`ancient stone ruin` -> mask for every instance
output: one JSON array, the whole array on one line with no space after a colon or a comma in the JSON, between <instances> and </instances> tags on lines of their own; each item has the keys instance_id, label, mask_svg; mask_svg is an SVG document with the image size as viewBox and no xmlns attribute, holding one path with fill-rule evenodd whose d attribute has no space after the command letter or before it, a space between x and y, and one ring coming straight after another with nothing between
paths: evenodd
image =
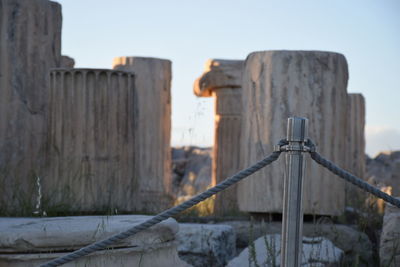
<instances>
[{"instance_id":1,"label":"ancient stone ruin","mask_svg":"<svg viewBox=\"0 0 400 267\"><path fill-rule=\"evenodd\" d=\"M365 177L366 171L365 161L364 157L360 157L360 155L365 155L365 136L364 132L365 124L365 100L362 94L357 94L353 93L348 95L347 120L348 118L347 135L347 153L344 155L348 157L346 160L347 164L346 168L358 177ZM345 187L346 191L346 206L360 207L365 197L365 192L350 183L346 183Z\"/></svg>"},{"instance_id":2,"label":"ancient stone ruin","mask_svg":"<svg viewBox=\"0 0 400 267\"><path fill-rule=\"evenodd\" d=\"M356 175L360 177L365 177L365 160L358 155L365 155L365 136L364 132L365 124L365 100L362 94L350 93L348 96L348 131L347 135L349 153L346 154L351 157L347 160L350 164L348 168Z\"/></svg>"},{"instance_id":3,"label":"ancient stone ruin","mask_svg":"<svg viewBox=\"0 0 400 267\"><path fill-rule=\"evenodd\" d=\"M141 59L139 65L147 74L134 69L130 72L118 70L90 69L58 69L51 72L48 127L49 171L43 182L45 196L52 205L63 205L69 207L74 211L94 212L103 210L125 212L159 212L172 204L167 194L171 176L169 139L170 131L170 107L169 103L170 85L170 62L155 59L148 61ZM148 105L148 103L155 103L158 96L160 105ZM146 64L153 62L168 63L163 65ZM155 81L148 77L159 77Z\"/></svg>"},{"instance_id":4,"label":"ancient stone ruin","mask_svg":"<svg viewBox=\"0 0 400 267\"><path fill-rule=\"evenodd\" d=\"M215 96L215 137L213 159L213 185L220 182L242 168L246 167L253 161L258 159L272 148L272 143L266 147L262 140L268 139L273 132L280 132L281 138L285 136L285 118L290 114L314 114L316 121L322 121L322 117L331 116L336 123L346 124L335 131L348 131L337 133L328 131L334 125L314 125L312 134L320 138L319 143L329 140L336 148L328 152L341 160L340 164L360 177L364 177L365 164L363 158L356 155L364 155L365 147L364 135L365 113L365 107L364 100L361 94L346 94L347 78L347 66L339 56L329 59L330 54L313 55L313 52L304 53L292 51L288 56L282 51L276 51L272 57L259 59L253 64L257 67L252 74L253 69L247 70L248 80L242 82L243 61L225 60L216 59L207 61L204 73L194 83L194 93L198 96L204 97ZM236 192L236 188L216 196L215 209L216 214L222 214L217 209L227 212L238 211L237 200L246 195L252 195L256 200L261 196L257 194L247 194L257 188L264 188L254 185L259 182L253 181L248 183L256 183L250 188L246 181L242 183L243 191ZM324 199L316 201L308 198L305 210L307 214L340 214L343 210L345 198L331 196L336 199L333 204L328 204L331 199ZM247 211L258 212L281 213L281 191L283 187L283 180L279 179L276 173L266 171L273 182L268 183L270 192L274 192L273 202L257 210L251 202ZM318 168L309 171L313 178L308 181L308 189L313 184L325 188L332 180L332 175L328 176L324 180L316 182L322 174L327 174L325 170ZM352 191L345 195L348 201L357 201L352 193L355 189L353 185L345 185ZM329 63L338 70L339 74L332 74L324 64ZM334 178L333 186L343 187L342 181ZM339 78L339 89L334 89L334 78ZM295 64L302 60L301 71L290 64ZM241 100L243 89L250 100ZM274 79L275 84L268 87L268 79ZM282 124L274 123L278 115ZM266 198L269 203L271 197L265 194L262 198ZM244 124L240 123L242 116L246 116ZM327 132L329 136L323 136L322 128ZM329 205L336 205L336 211L331 209ZM242 144L242 152L239 147L231 144ZM352 158L343 160L342 154ZM335 104L331 107L330 100L331 96ZM325 102L321 102L322 95L326 97ZM342 108L342 105L348 105L347 110ZM337 134L341 134L342 139L338 140ZM253 158L245 160L251 153ZM274 201L280 202L274 208ZM321 89L328 87L329 92ZM323 63L318 63L321 56ZM284 103L279 106L273 103ZM255 157L254 151L260 154ZM263 106L268 101L269 105ZM280 177L284 174L280 171ZM307 195L313 195L310 191ZM282 165L276 168L281 169Z\"/></svg>"},{"instance_id":5,"label":"ancient stone ruin","mask_svg":"<svg viewBox=\"0 0 400 267\"><path fill-rule=\"evenodd\" d=\"M117 234L133 226L139 224L152 217L141 215L121 215L119 216L86 216L39 218L3 218L0 222L2 233L0 237L0 266L8 266L29 267L38 266L61 255L65 255L72 249L78 249L83 246L105 238L113 234ZM178 257L176 235L179 229L178 223L174 219L170 218L150 229L143 231L138 235L115 244L109 250L96 252L89 256L81 258L65 266L94 266L98 267L121 266L148 266L161 267L165 266L188 267L188 265Z\"/></svg>"},{"instance_id":6,"label":"ancient stone ruin","mask_svg":"<svg viewBox=\"0 0 400 267\"><path fill-rule=\"evenodd\" d=\"M213 185L220 182L247 165L239 159L241 153L240 147L231 145L244 142L240 132L245 124L239 122L247 109L254 110L253 103L242 103L242 86L251 92L250 85L245 86L242 82L243 61L235 60L223 60L213 59L206 62L204 73L194 82L194 92L197 96L204 97L215 96L215 137L213 157ZM365 108L364 99L361 94L348 94L348 99L331 105L332 111L325 111L328 115L334 113L333 109L346 102L348 106L340 112L342 124L346 121L348 125L343 128L347 130L344 141L340 141L341 150L344 155L349 157L346 161L342 160L342 165L360 177L364 177L365 163L364 159L356 156L365 153L364 129L365 119ZM233 188L216 196L215 209L216 214L238 212L237 198L239 193ZM272 110L285 107L293 113L305 102L304 93L300 92L295 103L287 102L281 105L273 104L282 99L270 100L270 105ZM303 88L304 82L297 72L293 71L283 76L278 76L274 73L270 74L271 79L284 79L292 75L297 75L301 78L283 86L288 87ZM352 185L346 185L346 203L351 204L359 200L354 192L359 193ZM310 85L308 96L316 103L320 100L316 89ZM321 210L308 207L305 213L323 214ZM315 73L317 79L324 75L321 67L315 66L321 73ZM277 209L267 209L262 212L282 212ZM347 79L346 69L342 69L344 77L338 77L343 80ZM255 120L248 117L245 123L254 123ZM315 112L317 107L310 107L309 113ZM344 80L341 92L347 88ZM286 65L296 59L289 58ZM268 62L274 68L276 63ZM267 118L264 114L255 116ZM286 127L282 116L283 128ZM276 130L272 126L266 129ZM343 209L343 198L340 205ZM242 105L248 106L242 110ZM345 117L344 112L350 115ZM327 95L328 101L331 96ZM242 150L246 151L247 147Z\"/></svg>"},{"instance_id":7,"label":"ancient stone ruin","mask_svg":"<svg viewBox=\"0 0 400 267\"><path fill-rule=\"evenodd\" d=\"M171 193L172 182L171 173L171 149L170 145L171 133L171 93L172 65L171 61L157 58L135 57L116 57L113 62L113 69L118 70L131 72L135 74L135 88L136 106L135 110L137 118L136 135L134 148L137 162L139 163L137 172L140 178L142 198L151 201L162 196L161 192Z\"/></svg>"},{"instance_id":8,"label":"ancient stone ruin","mask_svg":"<svg viewBox=\"0 0 400 267\"><path fill-rule=\"evenodd\" d=\"M37 179L43 175L44 165L44 157L48 91L49 69L59 66L61 58L61 28L62 20L60 4L45 0L28 1L24 0L0 0L1 29L0 34L0 160L0 205L3 212L20 213L29 209L35 198L36 184Z\"/></svg>"},{"instance_id":9,"label":"ancient stone ruin","mask_svg":"<svg viewBox=\"0 0 400 267\"><path fill-rule=\"evenodd\" d=\"M207 61L205 68L205 72L194 82L194 92L197 96L204 97L214 96L215 106L215 126L212 169L212 185L216 185L226 178L234 174L239 170L240 149L241 115L242 117L241 89L242 69L243 61L237 60L222 60L215 59ZM237 196L237 186L235 185L215 197L214 212L221 215L226 214L233 214L238 211Z\"/></svg>"},{"instance_id":10,"label":"ancient stone ruin","mask_svg":"<svg viewBox=\"0 0 400 267\"><path fill-rule=\"evenodd\" d=\"M280 139L285 137L286 127L286 118L293 115L307 117L310 122L309 136L316 144L321 154L325 155L338 164L343 166L345 162L342 156L345 152L346 140L346 108L341 108L347 106L347 82L348 76L346 59L341 55L333 53L306 51L268 51L249 54L246 60L243 72L242 91L243 120L241 136L241 167L247 166L266 155ZM268 168L261 171L239 184L238 189L238 196L239 208L243 211L281 213L283 204L283 178L285 166L284 161L280 161ZM344 182L322 168L307 161L304 185L304 214L314 214L337 215L342 214L344 207Z\"/></svg>"},{"instance_id":11,"label":"ancient stone ruin","mask_svg":"<svg viewBox=\"0 0 400 267\"><path fill-rule=\"evenodd\" d=\"M303 116L309 119L309 137L316 143L318 152L337 164L360 177L370 176L370 183L383 183L395 195L400 195L400 152L383 153L367 161L368 175L365 160L365 100L362 94L347 94L348 69L345 57L338 53L314 51L265 51L251 53L246 60L211 59L206 62L204 73L194 82L194 94L199 97L213 97L215 110L215 135L210 172L210 148L171 148L171 92L172 62L164 59L144 57L115 57L111 69L74 68L75 59L61 54L61 5L47 0L0 0L0 216L40 216L45 218L0 218L0 266L32 266L127 229L150 218L144 215L118 215L124 213L158 213L207 189L212 186L270 154L279 140L286 137L286 123L289 116ZM250 217L267 219L267 214L282 213L285 163L284 153L280 160L216 196L209 217L200 218L190 213L182 215L180 223L171 218L114 246L111 250L98 252L75 263L102 266L138 264L145 266L187 266L185 262L195 266L247 266L252 250L260 249L260 261L266 260L265 240L279 236L282 226L280 220L271 222L249 221ZM314 263L329 263L336 266L342 263L371 262L374 254L368 231L362 233L349 226L334 223L326 218L342 215L346 206L361 207L366 197L362 192L311 161L307 155L306 172L304 178L304 214L317 216L322 222L304 222L305 244L305 254L311 254L310 244L325 244L330 252L322 259L312 259ZM381 240L381 263L390 265L399 261L399 251L392 248L398 245L392 237L398 234L399 211L387 205ZM364 211L350 210L350 215L368 221ZM77 215L119 214L115 216L70 216ZM186 183L186 187L180 188L173 183ZM46 218L61 214L69 217ZM346 208L346 220L350 217ZM175 161L170 160L173 152Z\"/></svg>"}]
</instances>

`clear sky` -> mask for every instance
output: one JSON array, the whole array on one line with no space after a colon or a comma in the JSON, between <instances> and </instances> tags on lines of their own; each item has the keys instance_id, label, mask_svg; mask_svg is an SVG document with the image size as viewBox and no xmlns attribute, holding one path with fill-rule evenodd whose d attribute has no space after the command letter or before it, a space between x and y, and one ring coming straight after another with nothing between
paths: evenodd
<instances>
[{"instance_id":1,"label":"clear sky","mask_svg":"<svg viewBox=\"0 0 400 267\"><path fill-rule=\"evenodd\" d=\"M148 0L144 1L126 0L56 0L63 6L63 31L62 52L76 59L76 67L111 68L113 58L119 56L147 56L168 59L173 62L172 101L172 145L188 145L211 146L213 142L213 100L209 98L196 98L192 92L193 81L202 73L204 64L208 58L245 59L248 54L255 51L287 49L294 50L319 50L339 52L346 56L349 66L349 80L348 91L362 93L366 99L367 109L367 124L366 128L367 152L372 156L382 150L400 150L400 0L345 0L327 1L313 0L292 1L248 0L244 1L226 0Z\"/></svg>"}]
</instances>

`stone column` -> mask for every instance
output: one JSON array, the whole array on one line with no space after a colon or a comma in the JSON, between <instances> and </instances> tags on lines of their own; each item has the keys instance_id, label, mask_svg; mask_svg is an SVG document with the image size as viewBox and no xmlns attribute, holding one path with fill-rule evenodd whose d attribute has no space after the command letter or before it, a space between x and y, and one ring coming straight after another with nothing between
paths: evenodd
<instances>
[{"instance_id":1,"label":"stone column","mask_svg":"<svg viewBox=\"0 0 400 267\"><path fill-rule=\"evenodd\" d=\"M273 150L273 146L286 136L286 126L287 118L291 116L305 117L309 119L309 136L315 142L318 151L324 156L341 166L345 166L346 141L347 125L347 94L346 90L348 78L347 62L344 56L336 53L311 51L267 51L252 53L247 57L244 68L242 89L242 103L243 111L242 120L241 167L248 166L270 154ZM254 212L281 213L283 204L283 182L285 166L284 156L278 161L263 169L240 183L238 187L238 201L241 211ZM312 161L307 157L304 184L304 201L303 205L305 214L331 215L340 215L344 208L345 195L344 190L344 181Z\"/></svg>"},{"instance_id":2,"label":"stone column","mask_svg":"<svg viewBox=\"0 0 400 267\"><path fill-rule=\"evenodd\" d=\"M49 69L58 66L61 54L61 26L62 20L60 4L45 0L0 0L0 152L0 214L29 215L35 207L35 201L38 192L36 181L42 174L44 158L43 154L45 127L48 75Z\"/></svg>"},{"instance_id":3,"label":"stone column","mask_svg":"<svg viewBox=\"0 0 400 267\"><path fill-rule=\"evenodd\" d=\"M347 170L361 178L365 178L365 137L364 133L365 123L365 100L362 94L348 94L348 110L347 114L348 118L347 146L348 153L346 153L347 159ZM346 206L360 207L363 203L365 198L365 192L350 183L346 183L345 187L346 189Z\"/></svg>"},{"instance_id":4,"label":"stone column","mask_svg":"<svg viewBox=\"0 0 400 267\"><path fill-rule=\"evenodd\" d=\"M194 82L194 93L198 96L203 97L214 96L215 102L215 128L213 152L212 181L213 186L234 174L239 170L241 116L242 112L241 101L241 82L243 61L237 60L225 60L214 59L206 61L205 72ZM238 212L236 185L232 187L216 195L214 207L214 212L219 215L231 215Z\"/></svg>"},{"instance_id":5,"label":"stone column","mask_svg":"<svg viewBox=\"0 0 400 267\"><path fill-rule=\"evenodd\" d=\"M163 182L160 177L146 176L142 176L148 169L162 173L163 169L157 159L145 163L146 155L141 155L136 149L141 122L139 116L139 99L134 83L134 74L127 72L111 70L91 69L55 69L51 74L50 115L48 120L49 128L48 142L49 146L49 172L43 181L45 203L49 203L44 209L52 209L57 205L66 210L85 212L158 212L166 206ZM148 151L154 152L158 148L153 145L147 147ZM153 135L149 130L148 135Z\"/></svg>"},{"instance_id":6,"label":"stone column","mask_svg":"<svg viewBox=\"0 0 400 267\"><path fill-rule=\"evenodd\" d=\"M135 57L120 57L114 58L113 65L113 69L127 71L135 74L135 83L137 103L137 130L135 142L135 156L137 161L140 166L138 170L138 176L142 184L143 192L147 196L145 199L150 207L153 200L159 197L158 194L162 186L165 193L171 197L172 189L171 154L170 140L171 136L171 77L172 79L171 61L157 58ZM163 207L167 207L169 202L166 199ZM160 205L155 210L162 208ZM153 192L152 188L158 188Z\"/></svg>"}]
</instances>

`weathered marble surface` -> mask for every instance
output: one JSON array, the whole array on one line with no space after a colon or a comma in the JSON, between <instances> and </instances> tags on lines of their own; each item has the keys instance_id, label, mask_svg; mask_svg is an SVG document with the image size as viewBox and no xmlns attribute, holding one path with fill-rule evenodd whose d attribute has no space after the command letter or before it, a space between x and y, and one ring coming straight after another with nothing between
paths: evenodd
<instances>
[{"instance_id":1,"label":"weathered marble surface","mask_svg":"<svg viewBox=\"0 0 400 267\"><path fill-rule=\"evenodd\" d=\"M61 53L61 26L62 20L60 3L44 0L0 0L0 137L0 205L3 213L11 213L15 214L29 211L34 208L34 200L37 196L36 178L42 175L43 165L46 106L48 93L48 69L59 66Z\"/></svg>"},{"instance_id":2,"label":"weathered marble surface","mask_svg":"<svg viewBox=\"0 0 400 267\"><path fill-rule=\"evenodd\" d=\"M35 266L65 254L65 250L70 251L103 239L126 230L151 218L150 216L138 215L127 215L123 216L89 216L45 218L0 218L0 233L0 266L25 267ZM101 251L64 265L67 266L174 266L187 266L187 264L180 260L177 253L175 237L179 227L176 221L171 218L139 233L112 246L112 250Z\"/></svg>"},{"instance_id":3,"label":"weathered marble surface","mask_svg":"<svg viewBox=\"0 0 400 267\"><path fill-rule=\"evenodd\" d=\"M225 266L228 262L231 259L235 256L236 250L236 235L231 226L225 225L202 224L186 223L181 223L179 226L179 231L177 234L179 257L195 267L208 266Z\"/></svg>"},{"instance_id":4,"label":"weathered marble surface","mask_svg":"<svg viewBox=\"0 0 400 267\"><path fill-rule=\"evenodd\" d=\"M381 266L393 267L400 266L400 209L390 204L386 204L385 213L383 220L382 232L380 238L379 254L380 262Z\"/></svg>"},{"instance_id":5,"label":"weathered marble surface","mask_svg":"<svg viewBox=\"0 0 400 267\"><path fill-rule=\"evenodd\" d=\"M227 267L241 267L260 266L273 267L280 266L280 256L281 234L274 234L272 235L268 235L261 237L254 241L254 252L250 252L250 247L244 250L236 257L228 263ZM318 266L339 266L341 259L343 255L343 251L336 247L334 245L331 241L321 237L317 237L311 238L303 237L303 244L302 251L301 266L309 267Z\"/></svg>"},{"instance_id":6,"label":"weathered marble surface","mask_svg":"<svg viewBox=\"0 0 400 267\"><path fill-rule=\"evenodd\" d=\"M150 129L146 128L148 133L139 128L143 119L139 114L139 104L140 100L135 86L133 73L113 70L91 69L59 69L51 72L50 115L48 119L48 174L42 179L43 195L43 209L53 209L59 206L62 211L99 212L105 211L112 212L156 212L162 210L166 205L166 198L163 179L164 163L148 157L157 147L148 145L148 154L141 154L144 150L138 150L138 140L143 140L143 135L152 136ZM161 145L166 146L159 140L153 140ZM148 176L143 175L150 169ZM158 172L160 175L150 175Z\"/></svg>"},{"instance_id":7,"label":"weathered marble surface","mask_svg":"<svg viewBox=\"0 0 400 267\"><path fill-rule=\"evenodd\" d=\"M167 194L171 194L172 190L171 161L171 150L170 146L171 130L171 93L172 65L171 61L157 58L137 57L120 57L114 58L113 65L113 69L135 73L136 103L135 111L137 115L137 119L135 131L135 160L139 164L138 175L142 187L141 197L150 203L159 196L152 194L162 190ZM156 212L168 207L170 203L168 199L163 199L164 204L153 208Z\"/></svg>"},{"instance_id":8,"label":"weathered marble surface","mask_svg":"<svg viewBox=\"0 0 400 267\"><path fill-rule=\"evenodd\" d=\"M212 172L212 185L215 185L239 171L241 119L242 114L241 99L241 84L243 61L239 60L231 60L209 59L205 66L205 72L194 82L194 93L198 96L204 97L213 96L215 101L215 118L213 155ZM219 215L231 215L238 212L237 195L237 186L235 185L216 195L214 207L214 212Z\"/></svg>"},{"instance_id":9,"label":"weathered marble surface","mask_svg":"<svg viewBox=\"0 0 400 267\"><path fill-rule=\"evenodd\" d=\"M246 60L243 74L242 95L242 106L243 110L241 140L241 167L246 167L261 159L273 151L273 147L278 141L286 136L286 130L287 118L291 116L301 116L309 119L309 136L316 143L317 149L322 155L341 166L346 167L345 163L347 123L347 93L346 89L348 77L347 62L343 55L335 53L311 51L268 51L251 53ZM239 207L242 211L282 213L283 178L285 169L284 156L278 161L239 183L238 189L238 199ZM312 162L307 157L303 199L304 214L337 215L342 213L344 209L345 192L344 182L325 169Z\"/></svg>"},{"instance_id":10,"label":"weathered marble surface","mask_svg":"<svg viewBox=\"0 0 400 267\"><path fill-rule=\"evenodd\" d=\"M97 252L85 257L63 265L63 267L85 267L89 266L104 267L114 266L117 267L129 267L133 266L148 267L163 267L167 266L182 267L192 267L190 265L180 259L179 258L176 251L176 242L166 242L168 243L153 246L147 249L139 248L135 247L114 249ZM31 254L8 254L0 255L0 267L36 267L58 257L66 255L66 253L35 253Z\"/></svg>"},{"instance_id":11,"label":"weathered marble surface","mask_svg":"<svg viewBox=\"0 0 400 267\"><path fill-rule=\"evenodd\" d=\"M58 217L28 218L16 218L4 217L0 218L0 253L11 252L46 251L52 250L57 251L76 249L89 244L106 238L110 236L121 232L141 223L146 220L151 218L151 216L139 215L120 215L116 216L80 216ZM116 248L121 247L148 246L154 244L158 244L173 240L179 229L177 222L171 218L154 226L116 244L112 246Z\"/></svg>"},{"instance_id":12,"label":"weathered marble surface","mask_svg":"<svg viewBox=\"0 0 400 267\"><path fill-rule=\"evenodd\" d=\"M358 262L363 263L359 266L365 266L364 263L373 262L373 245L366 234L358 231L347 225L335 224L329 221L319 221L316 223L311 223L305 222L303 225L303 236L312 237L317 237L319 236L331 241L335 246L344 252L343 264L346 266L352 266ZM251 239L251 234L254 240L264 235L280 234L282 230L282 226L281 222L270 222L266 223L246 221L226 221L219 224L232 226L236 235L236 242L237 250L239 251L247 247Z\"/></svg>"}]
</instances>

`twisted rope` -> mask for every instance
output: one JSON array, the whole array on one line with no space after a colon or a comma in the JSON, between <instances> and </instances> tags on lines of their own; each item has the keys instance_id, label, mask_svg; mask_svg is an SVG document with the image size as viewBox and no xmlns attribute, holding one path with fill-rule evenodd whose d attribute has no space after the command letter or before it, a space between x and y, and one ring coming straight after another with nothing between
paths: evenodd
<instances>
[{"instance_id":1,"label":"twisted rope","mask_svg":"<svg viewBox=\"0 0 400 267\"><path fill-rule=\"evenodd\" d=\"M351 183L381 199L387 202L392 204L400 209L400 200L393 197L389 195L375 187L371 185L354 175L339 167L332 162L326 159L316 152L314 144L309 140L308 143L312 149L310 152L311 158L316 162L329 170L341 178Z\"/></svg>"},{"instance_id":2,"label":"twisted rope","mask_svg":"<svg viewBox=\"0 0 400 267\"><path fill-rule=\"evenodd\" d=\"M274 151L271 155L258 162L252 166L239 172L231 177L224 180L223 182L188 200L179 205L169 209L138 225L118 234L116 234L108 238L89 245L66 255L55 259L40 266L43 267L52 267L67 263L97 251L102 250L113 244L118 242L131 236L156 224L178 214L183 211L216 194L254 173L278 159L282 151ZM286 140L281 140L278 145L282 145L286 144Z\"/></svg>"}]
</instances>

